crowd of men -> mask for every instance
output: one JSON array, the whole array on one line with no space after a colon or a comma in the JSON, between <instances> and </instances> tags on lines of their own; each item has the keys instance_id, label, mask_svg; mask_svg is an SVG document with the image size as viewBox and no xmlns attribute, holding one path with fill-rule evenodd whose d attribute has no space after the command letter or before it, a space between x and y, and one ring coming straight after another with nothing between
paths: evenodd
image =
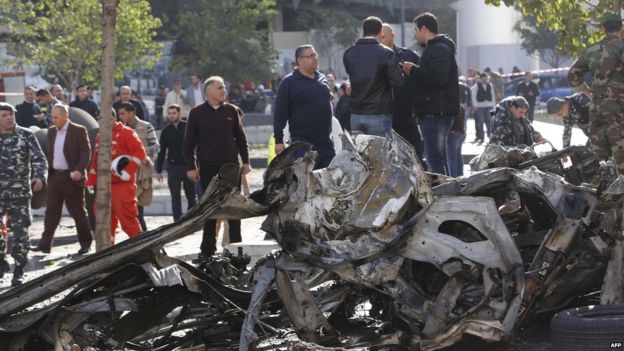
<instances>
[{"instance_id":1,"label":"crowd of men","mask_svg":"<svg viewBox=\"0 0 624 351\"><path fill-rule=\"evenodd\" d=\"M335 87L335 77L319 72L319 56L312 45L302 45L295 52L296 68L282 80L277 91L274 121L275 153L280 153L288 142L303 141L310 143L318 154L316 168L326 167L333 157L332 116L336 117L342 129L350 132L387 137L393 130L412 145L416 154L428 171L455 177L463 175L462 147L469 118L474 118L476 137L473 143L480 144L487 143L515 147L525 147L548 141L531 125L540 91L531 72L525 72L523 81L518 84L514 95L505 97L502 69L495 72L488 68L469 77L458 76L455 43L446 35L438 33L438 20L432 13L424 13L414 18L414 37L423 50L420 55L411 50L395 45L392 27L376 17L367 17L362 24L363 36L343 54L343 63L349 78L339 88ZM568 77L570 85L582 91L563 98L553 97L547 101L547 112L564 120L563 146L570 146L572 127L577 126L591 139L587 142L601 158L611 156L624 168L624 154L620 145L622 136L618 128L622 109L615 101L619 89L613 86L619 79L622 56L616 56L622 41L616 39L623 27L619 16L610 14L601 20L606 36L604 41L591 48L573 65ZM589 72L594 76L593 90L585 86L583 75ZM611 60L608 65L600 65L601 60ZM285 128L291 140L284 140ZM521 74L515 66L514 73Z\"/></svg>"},{"instance_id":2,"label":"crowd of men","mask_svg":"<svg viewBox=\"0 0 624 351\"><path fill-rule=\"evenodd\" d=\"M335 87L335 76L319 72L319 56L313 45L302 45L295 50L296 68L279 82L274 107L275 153L283 152L287 143L298 141L308 142L317 153L315 169L327 167L335 156L335 129L384 137L395 131L412 145L415 154L431 172L454 176L463 175L461 151L468 116L474 116L477 143L483 143L487 135L489 143L515 147L529 146L546 140L532 127L533 111L539 91L528 72L514 96L503 97L500 75L488 69L475 75L471 88L460 79L455 44L447 35L438 33L438 21L432 13L423 13L414 19L415 40L424 48L421 55L396 45L392 28L375 16L363 20L363 36L344 53L343 61L350 81ZM130 238L148 229L143 218L143 207L152 203L152 177L163 182L163 169L167 171L174 221L182 217L181 190L185 192L189 208L193 206L223 164L241 164L241 183L251 170L247 141L242 121L244 111L227 100L226 82L221 77L211 76L202 83L198 76L191 76L191 86L184 90L176 80L161 104L169 122L158 139L146 108L128 86L121 86L109 117L113 120L113 138L111 174L111 238L113 242L118 223ZM89 252L94 228L86 201L93 192L84 190L97 185L99 135L91 146L85 127L70 121L70 111L59 85L48 90L26 87L24 103L16 107L0 102L0 226L7 224L14 237L10 252L15 262L12 286L21 284L29 250L50 253L64 202L75 222L81 255ZM564 146L570 145L571 127L577 124L591 139L587 142L602 160L612 156L620 172L624 172L624 142L622 137L624 82L624 42L619 38L623 23L618 15L608 14L602 21L606 39L586 50L570 69L568 82L582 91L564 99L552 98L547 102L547 112L565 119ZM45 187L47 191L44 231L37 246L30 248L28 230L31 223L30 198ZM205 223L199 258L200 262L216 252L216 221L210 220ZM82 109L94 117L102 114L85 86L79 86L71 106ZM6 241L0 239L0 278L9 270ZM47 128L47 146L43 152L30 127ZM240 221L230 220L230 242L241 242ZM593 75L591 88L583 81L586 73Z\"/></svg>"},{"instance_id":3,"label":"crowd of men","mask_svg":"<svg viewBox=\"0 0 624 351\"><path fill-rule=\"evenodd\" d=\"M168 184L170 190L174 221L182 217L181 188L185 191L189 208L194 206L222 164L242 162L242 177L250 171L247 141L242 125L243 112L237 106L226 102L225 80L217 76L210 77L202 84L198 77L193 76L191 86L185 92L175 83L164 104L169 122L158 139L153 125L148 121L142 103L134 98L130 87L122 85L109 116L112 120L111 181L111 241L114 245L116 230L118 226L131 238L147 230L142 210L152 202L152 178L163 181L163 170L166 164ZM24 95L26 100L16 108L6 102L0 104L0 227L7 227L14 236L10 252L15 262L12 285L21 285L29 250L50 254L54 244L54 234L61 220L63 203L75 222L80 249L76 254L83 255L90 251L93 239L94 219L93 193L97 185L99 133L91 146L85 126L70 121L71 109L49 90L26 87ZM37 246L30 247L28 229L31 223L30 203L33 194L46 188L46 204L43 232ZM211 220L206 222L199 259L211 257L216 252L216 222ZM77 88L76 100L70 106L80 108L96 118L100 115L99 107L88 96L84 85ZM0 278L11 269L6 257L6 239L0 239ZM230 242L240 241L240 221L229 221ZM47 129L47 143L41 146L35 137L32 126ZM178 102L187 106L186 122L182 120L184 109Z\"/></svg>"}]
</instances>

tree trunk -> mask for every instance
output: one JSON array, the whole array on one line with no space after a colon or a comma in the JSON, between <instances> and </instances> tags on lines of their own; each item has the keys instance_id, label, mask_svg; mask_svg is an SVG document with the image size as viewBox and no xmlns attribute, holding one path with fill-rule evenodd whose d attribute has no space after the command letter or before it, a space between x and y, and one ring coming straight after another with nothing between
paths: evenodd
<instances>
[{"instance_id":1,"label":"tree trunk","mask_svg":"<svg viewBox=\"0 0 624 351\"><path fill-rule=\"evenodd\" d=\"M116 21L116 11L120 0L101 0L103 13L102 44L102 73L101 77L102 91L102 100L100 114L100 131L97 172L96 217L96 231L95 235L96 251L101 251L111 245L111 207L110 203L111 191L111 168L112 122L111 114L114 91L114 63L115 48L114 41Z\"/></svg>"}]
</instances>

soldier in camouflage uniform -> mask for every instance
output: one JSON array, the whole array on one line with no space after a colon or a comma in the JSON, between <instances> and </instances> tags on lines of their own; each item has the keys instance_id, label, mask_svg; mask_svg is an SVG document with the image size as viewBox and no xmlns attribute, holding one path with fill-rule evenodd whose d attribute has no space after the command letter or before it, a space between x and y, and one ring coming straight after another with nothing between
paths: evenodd
<instances>
[{"instance_id":1,"label":"soldier in camouflage uniform","mask_svg":"<svg viewBox=\"0 0 624 351\"><path fill-rule=\"evenodd\" d=\"M612 156L620 174L624 174L624 42L620 37L622 29L622 22L620 16L616 14L610 13L602 17L602 26L606 37L601 41L585 49L570 69L567 79L570 85L576 89L593 97L589 109L589 127L591 142L591 147L599 159L605 159ZM591 90L584 81L584 75L590 71L593 77Z\"/></svg>"},{"instance_id":2,"label":"soldier in camouflage uniform","mask_svg":"<svg viewBox=\"0 0 624 351\"><path fill-rule=\"evenodd\" d=\"M590 98L586 95L582 93L577 93L561 99L554 96L547 101L547 114L553 114L563 119L564 126L563 139L563 147L565 148L571 146L571 141L572 129L575 125L579 127L587 137L590 137L589 130L589 112ZM590 146L590 141L588 138L587 146Z\"/></svg>"},{"instance_id":3,"label":"soldier in camouflage uniform","mask_svg":"<svg viewBox=\"0 0 624 351\"><path fill-rule=\"evenodd\" d=\"M534 130L529 120L525 116L529 106L528 101L524 98L520 96L511 96L504 99L490 112L492 116L490 140L489 143L497 145L517 147L528 146L541 142L545 140L540 133Z\"/></svg>"},{"instance_id":4,"label":"soldier in camouflage uniform","mask_svg":"<svg viewBox=\"0 0 624 351\"><path fill-rule=\"evenodd\" d=\"M15 120L15 108L10 104L0 102L0 226L4 225L5 213L8 217L8 226L14 236L11 254L15 262L15 268L12 283L13 287L19 285L23 282L23 270L28 260L27 256L29 247L28 228L31 224L30 201L33 191L40 191L43 187L47 173L47 161L34 135L30 130L16 125ZM6 258L5 248L6 242L0 239L0 278L10 269Z\"/></svg>"}]
</instances>

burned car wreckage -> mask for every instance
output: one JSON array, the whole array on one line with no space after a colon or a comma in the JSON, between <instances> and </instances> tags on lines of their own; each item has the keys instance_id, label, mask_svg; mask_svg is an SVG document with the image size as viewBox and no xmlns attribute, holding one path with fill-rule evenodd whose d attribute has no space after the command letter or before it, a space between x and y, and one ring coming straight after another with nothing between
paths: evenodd
<instances>
[{"instance_id":1,"label":"burned car wreckage","mask_svg":"<svg viewBox=\"0 0 624 351\"><path fill-rule=\"evenodd\" d=\"M610 177L599 189L584 185L599 171L598 163L586 149L572 147L545 163L534 160L515 162L515 168L497 166L496 156L470 176L453 179L424 172L411 147L397 135L386 138L364 135L342 135L342 147L328 168L313 171L315 153L309 150L302 159L293 159L294 150L311 146L297 142L275 158L264 173L264 187L246 199L237 189L238 165L224 166L210 184L200 203L180 220L87 257L0 295L0 346L2 350L70 349L75 345L96 350L273 349L280 342L300 343L305 349L338 348L407 348L433 350L456 344L468 333L488 341L510 340L522 325L536 316L561 310L579 296L602 290L602 303L622 303L622 209L624 178ZM258 261L251 271L245 271L246 261L237 256L216 259L198 268L164 254L163 245L199 230L207 218L243 218L266 216L262 226L283 248ZM568 170L551 165L567 155L575 165Z\"/></svg>"}]
</instances>

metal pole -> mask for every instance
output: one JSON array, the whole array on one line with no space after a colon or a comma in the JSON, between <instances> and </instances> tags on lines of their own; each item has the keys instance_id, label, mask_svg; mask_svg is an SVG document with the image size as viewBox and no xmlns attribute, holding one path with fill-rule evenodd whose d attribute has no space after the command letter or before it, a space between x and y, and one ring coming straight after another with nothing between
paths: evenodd
<instances>
[{"instance_id":1,"label":"metal pole","mask_svg":"<svg viewBox=\"0 0 624 351\"><path fill-rule=\"evenodd\" d=\"M401 0L401 11L400 18L401 38L401 46L404 47L405 47L405 0Z\"/></svg>"}]
</instances>

